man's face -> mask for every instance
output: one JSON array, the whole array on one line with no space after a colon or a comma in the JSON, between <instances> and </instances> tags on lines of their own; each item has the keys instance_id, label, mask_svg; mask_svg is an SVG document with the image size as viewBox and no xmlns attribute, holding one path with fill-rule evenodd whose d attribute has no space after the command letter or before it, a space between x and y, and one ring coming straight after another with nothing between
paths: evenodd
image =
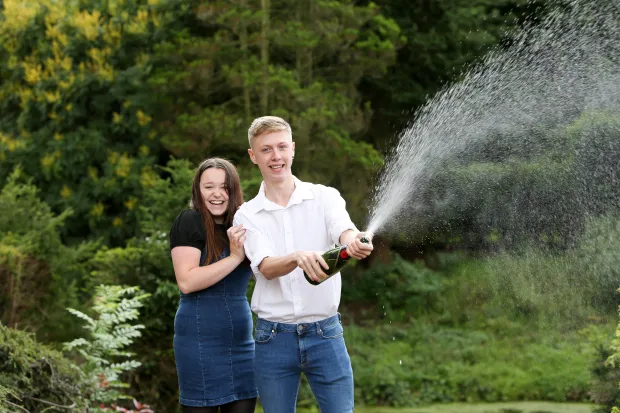
<instances>
[{"instance_id":1,"label":"man's face","mask_svg":"<svg viewBox=\"0 0 620 413\"><path fill-rule=\"evenodd\" d=\"M292 167L295 145L289 132L285 131L267 132L258 136L252 141L251 149L248 150L252 162L258 166L265 181L271 183L276 183L284 181L292 176L291 166Z\"/></svg>"}]
</instances>

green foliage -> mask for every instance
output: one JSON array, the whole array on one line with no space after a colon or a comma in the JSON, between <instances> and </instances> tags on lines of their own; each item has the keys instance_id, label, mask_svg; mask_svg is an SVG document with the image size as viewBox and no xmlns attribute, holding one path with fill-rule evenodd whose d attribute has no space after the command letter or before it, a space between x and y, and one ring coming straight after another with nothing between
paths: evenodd
<instances>
[{"instance_id":1,"label":"green foliage","mask_svg":"<svg viewBox=\"0 0 620 413\"><path fill-rule=\"evenodd\" d=\"M82 243L70 249L61 242L60 233L72 211L67 209L59 215L54 214L49 206L38 198L39 192L30 179L25 179L21 169L15 169L0 192L0 310L0 320L9 327L26 326L43 338L62 340L68 338L76 331L73 323L66 319L65 307L78 305L81 283L89 269L88 261L94 254L97 244L93 243Z\"/></svg>"},{"instance_id":2,"label":"green foliage","mask_svg":"<svg viewBox=\"0 0 620 413\"><path fill-rule=\"evenodd\" d=\"M121 380L122 373L134 370L140 366L139 362L133 360L134 353L129 352L125 349L132 344L135 339L141 336L143 325L130 323L138 318L139 308L143 306L142 301L149 297L136 287L128 287L99 285L95 290L93 310L96 314L94 318L74 309L68 309L72 314L86 322L85 329L90 332L86 338L79 338L65 344L65 349L69 351L76 351L82 358L80 365L84 378L84 382L94 391L88 395L91 402L113 402L119 399L128 397L119 390L129 386Z\"/></svg>"},{"instance_id":3,"label":"green foliage","mask_svg":"<svg viewBox=\"0 0 620 413\"><path fill-rule=\"evenodd\" d=\"M188 161L172 159L162 170L164 178L157 177L152 187L145 191L143 203L139 211L141 234L127 241L125 247L109 248L101 248L92 261L94 270L89 280L90 285L124 283L138 286L144 291L150 294L152 298L145 302L140 321L144 324L144 340L136 345L137 360L141 363L141 367L131 373L129 380L137 397L141 400L147 400L157 406L157 410L172 411L178 406L178 390L172 345L174 317L178 307L179 293L170 257L168 234L173 221L180 211L188 207L191 194L191 180L194 174L194 169Z\"/></svg>"},{"instance_id":4,"label":"green foliage","mask_svg":"<svg viewBox=\"0 0 620 413\"><path fill-rule=\"evenodd\" d=\"M596 411L601 413L611 410L612 413L618 413L620 410L616 407L620 402L620 373L618 369L620 362L620 322L616 327L615 337L611 342L611 346L599 346L600 356L605 360L604 363L598 363L593 370L593 374L595 379L593 386L593 399L600 406ZM620 314L620 305L618 309ZM616 292L620 292L619 288Z\"/></svg>"},{"instance_id":5,"label":"green foliage","mask_svg":"<svg viewBox=\"0 0 620 413\"><path fill-rule=\"evenodd\" d=\"M112 242L119 242L135 231L137 210L143 189L151 186L155 174L152 165L159 155L161 148L152 127L152 119L148 109L148 89L145 80L150 69L148 55L175 10L175 2L164 2L135 0L118 2L88 0L27 2L7 0L0 11L0 19L11 23L2 25L0 31L0 98L0 179L5 179L18 163L41 190L41 197L57 212L70 208L76 213L64 228L64 236L79 239L88 236L103 237Z\"/></svg>"},{"instance_id":6,"label":"green foliage","mask_svg":"<svg viewBox=\"0 0 620 413\"><path fill-rule=\"evenodd\" d=\"M537 125L521 131L510 131L481 137L440 166L429 184L416 195L416 214L411 218L415 223L416 243L426 243L428 238L439 244L448 244L471 250L484 251L518 250L528 246L557 253L577 246L581 240L588 216L617 215L620 208L620 194L618 190L620 146L620 122L614 113L585 113L568 126L549 130L543 125Z\"/></svg>"},{"instance_id":7,"label":"green foliage","mask_svg":"<svg viewBox=\"0 0 620 413\"><path fill-rule=\"evenodd\" d=\"M551 255L539 249L529 248L514 253L503 252L489 258L464 261L445 281L441 302L450 305L444 306L444 316L458 324L465 319L508 314L525 319L530 323L555 328L576 328L589 320L599 318L601 314L610 314L618 301L607 290L617 283L619 259L617 252L620 242L620 231L617 218L604 217L586 220L584 234L579 245L565 254Z\"/></svg>"},{"instance_id":8,"label":"green foliage","mask_svg":"<svg viewBox=\"0 0 620 413\"><path fill-rule=\"evenodd\" d=\"M0 323L0 385L0 410L11 412L21 412L25 410L33 412L41 412L51 407L51 403L61 406L70 406L76 411L83 411L89 403L87 397L89 389L81 380L81 374L77 366L59 352L50 347L37 342L32 334L10 328Z\"/></svg>"},{"instance_id":9,"label":"green foliage","mask_svg":"<svg viewBox=\"0 0 620 413\"><path fill-rule=\"evenodd\" d=\"M432 260L435 271L395 259L391 264L376 263L367 270L354 275L355 266L343 277L343 312L346 319L365 326L349 325L345 331L356 379L356 402L369 405L410 406L435 402L533 400L587 400L592 397L603 405L616 403L618 373L602 365L608 346L602 345L611 332L605 318L617 302L606 291L618 278L618 219L612 216L587 219L579 245L564 254L553 254L540 250L529 249L511 253L505 252L483 259L456 254L451 258L445 254ZM598 364L595 370L596 380L592 383L589 368L596 359ZM378 313L384 316L380 324L370 322ZM409 302L413 311L402 311Z\"/></svg>"},{"instance_id":10,"label":"green foliage","mask_svg":"<svg viewBox=\"0 0 620 413\"><path fill-rule=\"evenodd\" d=\"M207 156L223 156L238 164L247 200L255 194L261 179L258 170L248 162L246 131L252 118L269 112L289 119L298 149L293 171L301 178L340 188L356 223L362 221L373 175L383 162L377 148L385 148L393 132L409 120L410 111L501 38L507 19L522 12L522 0L433 1L412 5L408 1L292 0L185 1L3 0L0 12L0 217L0 321L36 332L39 338L57 342L75 339L78 325L63 309L71 307L88 322L92 336L72 342L84 364L83 382L78 383L71 366L48 368L34 359L18 359L6 383L0 376L0 398L32 403L32 412L46 408L29 397L65 404L114 399L123 393L122 380L164 412L178 409L178 390L171 344L178 294L166 239L173 219L188 204L193 165ZM482 140L473 160L463 156L435 179L431 193L418 195L428 209L416 218L418 243L425 244L425 265L395 255L362 271L361 265L347 269L343 299L344 317L368 324L367 328L350 327L346 333L354 364L358 403L401 405L433 401L538 398L558 400L583 398L585 364L593 355L572 332L617 304L611 294L618 280L618 200L618 121L610 114L588 114L564 130L540 132L543 128ZM145 340L135 344L135 359L117 360L137 334L138 326L120 327L112 315L121 306L123 290L106 290L111 306L95 301L99 317L89 318L84 307L100 284L135 285L153 298L144 303L140 320ZM497 253L494 258L464 261L455 254L432 255L439 243ZM67 395L37 390L66 375ZM580 207L599 218L582 220L570 214ZM309 388L303 387L299 403L311 406ZM32 393L12 386L30 379ZM553 331L561 328L570 332L561 337ZM134 315L138 306L125 308Z\"/></svg>"},{"instance_id":11,"label":"green foliage","mask_svg":"<svg viewBox=\"0 0 620 413\"><path fill-rule=\"evenodd\" d=\"M617 114L607 113L586 113L574 122L568 129L568 137L575 146L575 163L576 175L581 194L583 208L588 212L594 214L617 214L620 210L620 189L618 183L620 179L620 168L618 160L620 159L620 118Z\"/></svg>"},{"instance_id":12,"label":"green foliage","mask_svg":"<svg viewBox=\"0 0 620 413\"><path fill-rule=\"evenodd\" d=\"M406 45L398 50L396 64L390 67L386 76L364 79L361 88L366 98L372 101L375 112L368 136L376 147L383 149L393 143L393 137L409 124L414 110L425 103L428 99L465 72L466 67L480 59L491 48L499 45L506 33L517 25L519 16L531 14L538 2L523 0L435 0L413 3L407 0L379 0L374 2L385 16L395 21L406 40Z\"/></svg>"},{"instance_id":13,"label":"green foliage","mask_svg":"<svg viewBox=\"0 0 620 413\"><path fill-rule=\"evenodd\" d=\"M393 60L401 41L399 28L393 20L383 17L375 5L359 6L350 1L305 1L275 0L265 3L251 0L238 2L218 1L192 1L198 14L188 16L188 27L173 40L160 46L154 59L156 68L150 79L159 107L156 117L166 148L175 155L197 162L207 154L224 154L244 170L252 168L247 156L247 128L254 117L269 114L282 116L291 123L297 152L294 171L302 179L330 185L341 189L358 219L362 217L361 207L368 189L364 183L382 163L381 157L373 147L360 139L370 119L372 105L362 99L356 88L363 76L382 76ZM327 153L330 157L330 163L323 162ZM242 172L247 177L251 172Z\"/></svg>"},{"instance_id":14,"label":"green foliage","mask_svg":"<svg viewBox=\"0 0 620 413\"><path fill-rule=\"evenodd\" d=\"M406 321L412 317L432 311L441 290L441 283L440 274L425 267L424 263L406 261L397 254L391 254L387 263L376 259L373 265L369 268L356 274L353 268L347 268L343 274L346 285L342 293L342 301L345 308L358 306L365 311L374 308L374 317L378 316L385 319L396 321ZM362 318L372 318L372 314L362 314Z\"/></svg>"},{"instance_id":15,"label":"green foliage","mask_svg":"<svg viewBox=\"0 0 620 413\"><path fill-rule=\"evenodd\" d=\"M191 180L195 172L187 160L171 160L162 170L168 177L155 179L153 187L147 190L144 195L145 203L140 209L140 225L142 230L140 235L129 240L124 248L102 248L93 259L94 270L90 281L95 285L101 283L112 284L125 283L138 286L154 297L145 304L144 315L147 336L161 338L160 334L168 338L172 338L174 317L178 304L178 290L170 257L168 234L173 221L180 211L188 207L191 196Z\"/></svg>"},{"instance_id":16,"label":"green foliage","mask_svg":"<svg viewBox=\"0 0 620 413\"><path fill-rule=\"evenodd\" d=\"M619 386L620 380L620 370L609 363L607 361L614 351L609 347L610 337L605 337L606 341L597 345L597 353L591 371L592 377L592 381L590 389L590 395L592 400L598 407L592 411L596 413L608 413L615 406L620 405L620 390Z\"/></svg>"},{"instance_id":17,"label":"green foliage","mask_svg":"<svg viewBox=\"0 0 620 413\"><path fill-rule=\"evenodd\" d=\"M558 333L547 331L541 338L541 332L503 318L491 318L479 325L469 325L467 329L437 326L431 319L422 318L406 325L384 323L371 329L348 326L344 332L353 364L357 403L370 405L412 406L436 402L490 402L514 400L588 400L589 375L587 369L595 349L584 341L580 333Z\"/></svg>"}]
</instances>

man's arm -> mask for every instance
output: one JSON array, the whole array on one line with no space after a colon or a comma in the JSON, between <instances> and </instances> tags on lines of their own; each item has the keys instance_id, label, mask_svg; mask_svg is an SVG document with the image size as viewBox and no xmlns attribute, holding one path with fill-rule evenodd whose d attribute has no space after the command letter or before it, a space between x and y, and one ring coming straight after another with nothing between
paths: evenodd
<instances>
[{"instance_id":1,"label":"man's arm","mask_svg":"<svg viewBox=\"0 0 620 413\"><path fill-rule=\"evenodd\" d=\"M346 230L340 235L339 240L340 245L347 245L355 240L357 236L360 232L356 230L348 229L350 230Z\"/></svg>"},{"instance_id":2,"label":"man's arm","mask_svg":"<svg viewBox=\"0 0 620 413\"><path fill-rule=\"evenodd\" d=\"M308 276L313 280L319 282L325 279L326 275L321 268L321 266L326 269L329 267L319 252L311 251L296 251L294 253L278 257L265 257L259 265L258 268L265 278L270 280L282 276L287 275L298 267L305 271Z\"/></svg>"},{"instance_id":3,"label":"man's arm","mask_svg":"<svg viewBox=\"0 0 620 413\"><path fill-rule=\"evenodd\" d=\"M372 239L373 234L368 232L361 232L354 230L345 230L340 236L339 240L341 245L347 245L347 253L354 258L360 260L369 256L373 250ZM369 243L365 243L361 242L361 238L366 237L369 241Z\"/></svg>"},{"instance_id":4,"label":"man's arm","mask_svg":"<svg viewBox=\"0 0 620 413\"><path fill-rule=\"evenodd\" d=\"M367 257L373 251L372 242L368 243L363 243L359 240L365 236L370 240L372 237L372 233L359 232L354 224L351 220L346 208L346 202L335 188L325 187L323 194L323 198L326 220L328 231L333 242L337 242L341 245L347 245L347 253L354 258L359 260Z\"/></svg>"},{"instance_id":5,"label":"man's arm","mask_svg":"<svg viewBox=\"0 0 620 413\"><path fill-rule=\"evenodd\" d=\"M235 216L234 221L234 225L242 224L246 230L246 239L244 245L246 255L251 262L251 267L255 275L262 275L266 280L271 280L288 274L299 267L313 280L318 282L323 280L326 276L321 267L327 269L328 265L321 256L322 252L306 251L299 251L283 256L276 256L276 252L268 238L252 225L252 224L243 214L238 211Z\"/></svg>"},{"instance_id":6,"label":"man's arm","mask_svg":"<svg viewBox=\"0 0 620 413\"><path fill-rule=\"evenodd\" d=\"M265 257L259 265L258 268L265 278L270 280L287 274L293 271L297 266L297 262L294 258L293 254L289 254L285 256L275 257Z\"/></svg>"},{"instance_id":7,"label":"man's arm","mask_svg":"<svg viewBox=\"0 0 620 413\"><path fill-rule=\"evenodd\" d=\"M320 282L327 276L320 266L326 269L329 267L319 252L309 251L299 251L280 257L265 257L258 268L265 278L272 279L289 274L298 266L307 273L312 280ZM354 230L346 230L340 236L339 240L342 245L347 245L347 251L349 255L359 260L363 259L370 255L373 249L371 233L361 232ZM361 238L365 236L368 238L371 243L365 243L361 242Z\"/></svg>"}]
</instances>

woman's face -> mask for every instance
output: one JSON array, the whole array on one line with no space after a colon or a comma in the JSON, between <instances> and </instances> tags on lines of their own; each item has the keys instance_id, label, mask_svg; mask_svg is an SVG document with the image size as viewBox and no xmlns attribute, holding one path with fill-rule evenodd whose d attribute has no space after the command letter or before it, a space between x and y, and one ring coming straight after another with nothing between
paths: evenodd
<instances>
[{"instance_id":1,"label":"woman's face","mask_svg":"<svg viewBox=\"0 0 620 413\"><path fill-rule=\"evenodd\" d=\"M208 210L213 216L216 223L223 223L224 215L227 210L229 197L226 185L226 172L222 169L212 167L207 169L202 173L200 181L200 190L204 201Z\"/></svg>"}]
</instances>

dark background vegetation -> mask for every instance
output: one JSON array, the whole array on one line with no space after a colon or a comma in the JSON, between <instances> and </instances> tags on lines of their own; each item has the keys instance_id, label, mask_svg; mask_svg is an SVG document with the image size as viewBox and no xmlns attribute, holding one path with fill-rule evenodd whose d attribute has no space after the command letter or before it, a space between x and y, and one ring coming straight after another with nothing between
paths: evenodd
<instances>
[{"instance_id":1,"label":"dark background vegetation","mask_svg":"<svg viewBox=\"0 0 620 413\"><path fill-rule=\"evenodd\" d=\"M254 117L273 113L291 122L298 151L293 172L301 179L339 188L358 227L365 226L373 184L387 154L420 105L455 81L490 48L508 46L513 31L527 18L536 20L546 13L544 5L518 0L386 0L368 1L286 0L138 0L20 1L0 1L0 390L0 399L35 410L42 399L63 405L95 405L99 400L85 378L70 367L89 359L83 354L62 351L62 344L86 334L68 306L92 315L96 285L131 285L149 294L138 321L146 327L131 349L142 366L126 372L127 393L161 411L176 411L179 396L171 341L178 294L166 239L173 219L188 204L193 168L207 156L227 157L238 166L247 200L256 195L261 176L247 157L247 128ZM617 373L603 362L616 351L610 345L616 319L620 256L618 117L613 114L585 114L545 137L517 136L512 139L531 139L539 156L503 157L500 149L486 148L487 158L447 166L421 196L429 206L413 232L378 234L373 258L346 269L341 312L347 325L346 340L354 363L357 405L407 406L434 402L532 400L589 401L612 407L618 397ZM572 191L609 202L584 203L582 216L557 206L571 197ZM299 406L313 405L308 387L302 385Z\"/></svg>"}]
</instances>

